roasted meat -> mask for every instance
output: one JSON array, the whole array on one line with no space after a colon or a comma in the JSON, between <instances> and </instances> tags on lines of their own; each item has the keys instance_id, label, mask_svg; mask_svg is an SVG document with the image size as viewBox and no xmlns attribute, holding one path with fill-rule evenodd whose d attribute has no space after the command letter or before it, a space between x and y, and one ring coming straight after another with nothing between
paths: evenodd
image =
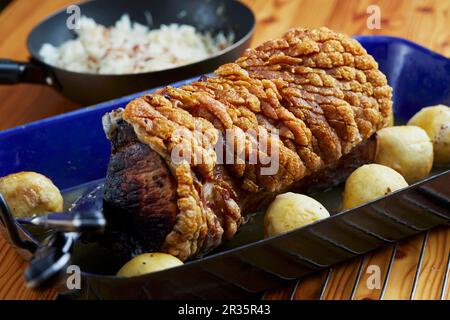
<instances>
[{"instance_id":1,"label":"roasted meat","mask_svg":"<svg viewBox=\"0 0 450 320\"><path fill-rule=\"evenodd\" d=\"M288 191L308 193L330 187L341 182L358 166L372 161L376 151L376 131L388 124L392 111L391 90L373 58L354 40L325 28L317 29L292 29L280 39L267 42L255 49L247 50L243 57L218 69L213 77L206 77L179 88L167 87L132 101L126 107L105 115L103 120L105 131L112 144L112 152L105 187L105 212L110 225L109 235L113 246L118 254L127 256L146 251L165 251L183 260L203 255L234 235L243 221L243 213L263 208L277 194Z\"/></svg>"}]
</instances>

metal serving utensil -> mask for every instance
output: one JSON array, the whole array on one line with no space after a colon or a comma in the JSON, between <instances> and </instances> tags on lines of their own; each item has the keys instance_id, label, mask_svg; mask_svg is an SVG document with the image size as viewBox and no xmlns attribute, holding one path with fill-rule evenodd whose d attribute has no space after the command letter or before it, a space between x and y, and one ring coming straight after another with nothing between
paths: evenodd
<instances>
[{"instance_id":1,"label":"metal serving utensil","mask_svg":"<svg viewBox=\"0 0 450 320\"><path fill-rule=\"evenodd\" d=\"M106 225L106 222L103 216L102 212L94 211L92 212L67 212L51 213L47 215L28 218L19 218L15 220L24 225L31 225L48 229L54 229L55 231L70 232L101 232Z\"/></svg>"},{"instance_id":2,"label":"metal serving utensil","mask_svg":"<svg viewBox=\"0 0 450 320\"><path fill-rule=\"evenodd\" d=\"M39 288L51 286L62 278L66 273L67 266L70 265L74 243L83 235L89 233L96 233L103 232L106 225L106 221L103 215L101 198L103 190L100 185L93 190L80 198L70 210L66 212L50 213L45 215L28 218L21 218L15 219L3 195L0 192L0 219L7 231L10 241L17 247L28 251L34 255L25 273L25 279L28 287L33 288ZM17 224L30 225L51 230L53 231L38 246L36 243L23 239L19 231Z\"/></svg>"}]
</instances>

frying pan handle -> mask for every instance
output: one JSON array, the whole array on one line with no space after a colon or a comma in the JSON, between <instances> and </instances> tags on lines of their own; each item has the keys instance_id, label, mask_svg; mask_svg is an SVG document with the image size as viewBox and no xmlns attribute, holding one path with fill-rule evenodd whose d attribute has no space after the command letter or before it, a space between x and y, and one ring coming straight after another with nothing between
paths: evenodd
<instances>
[{"instance_id":1,"label":"frying pan handle","mask_svg":"<svg viewBox=\"0 0 450 320\"><path fill-rule=\"evenodd\" d=\"M22 82L43 84L52 85L54 84L53 78L47 70L42 66L36 64L32 62L21 62L5 59L0 59L0 84L17 84Z\"/></svg>"}]
</instances>

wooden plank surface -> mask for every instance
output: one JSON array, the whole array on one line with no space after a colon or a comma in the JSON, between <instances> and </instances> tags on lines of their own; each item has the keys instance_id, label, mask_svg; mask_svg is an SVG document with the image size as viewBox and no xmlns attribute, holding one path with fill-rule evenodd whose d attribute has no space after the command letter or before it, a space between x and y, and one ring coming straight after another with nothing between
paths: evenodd
<instances>
[{"instance_id":1,"label":"wooden plank surface","mask_svg":"<svg viewBox=\"0 0 450 320\"><path fill-rule=\"evenodd\" d=\"M450 0L249 0L244 0L254 11L257 17L257 27L253 41L253 45L281 35L289 28L297 26L317 27L324 26L352 35L359 34L387 34L404 37L445 55L450 56ZM450 284L445 288L439 287L439 281L444 281L445 270L448 270L450 228L444 227L430 233L423 254L420 272L416 274L418 267L423 240L423 236L402 242L397 246L394 258L391 259L393 248L388 248L366 256L360 269L355 261L346 263L332 269L329 273L325 272L307 277L266 293L265 298L298 299L317 299L321 297L329 299L347 298L350 293L356 299L379 299L383 290L369 290L364 284L368 276L364 269L373 264L379 265L384 279L388 274L387 266L392 266L383 291L384 298L397 298L406 299L416 280L414 299L450 297ZM68 100L49 88L42 86L18 85L16 86L0 86L0 130L12 127L75 109L80 106ZM26 36L40 20L55 10L75 2L70 0L15 0L0 15L0 57L21 60L27 59ZM54 293L48 292L37 294L25 289L22 280L24 263L2 238L0 241L0 299L8 298L23 299L48 298L53 297ZM367 7L372 4L380 5L382 20L381 30L370 30L366 28ZM354 273L360 271L360 278ZM357 287L353 285L358 280ZM322 287L326 279L326 286Z\"/></svg>"},{"instance_id":2,"label":"wooden plank surface","mask_svg":"<svg viewBox=\"0 0 450 320\"><path fill-rule=\"evenodd\" d=\"M294 293L292 297L293 300L318 300L322 297L323 293L323 289L324 289L327 283L331 270L315 273L302 278L298 280L296 288Z\"/></svg>"},{"instance_id":3,"label":"wooden plank surface","mask_svg":"<svg viewBox=\"0 0 450 320\"><path fill-rule=\"evenodd\" d=\"M266 291L263 295L262 300L289 300L291 299L295 289L296 289L296 283L295 281L291 281L283 285Z\"/></svg>"},{"instance_id":4,"label":"wooden plank surface","mask_svg":"<svg viewBox=\"0 0 450 320\"><path fill-rule=\"evenodd\" d=\"M389 280L386 285L383 297L388 300L407 300L412 298L412 294L417 277L417 273L419 270L419 266L421 259L425 238L425 233L406 240L399 243L396 249L394 260L389 272Z\"/></svg>"},{"instance_id":5,"label":"wooden plank surface","mask_svg":"<svg viewBox=\"0 0 450 320\"><path fill-rule=\"evenodd\" d=\"M347 300L351 299L355 283L358 279L360 272L359 270L362 262L362 258L357 258L335 266L330 269L330 273L325 287L321 299L324 300Z\"/></svg>"},{"instance_id":6,"label":"wooden plank surface","mask_svg":"<svg viewBox=\"0 0 450 320\"><path fill-rule=\"evenodd\" d=\"M445 281L442 295L441 299L444 300L450 300L450 254L449 252L447 263L447 270L446 277Z\"/></svg>"},{"instance_id":7,"label":"wooden plank surface","mask_svg":"<svg viewBox=\"0 0 450 320\"><path fill-rule=\"evenodd\" d=\"M365 256L361 270L361 275L356 286L354 294L352 299L359 300L377 300L381 298L383 287L385 283L388 276L388 271L392 261L391 260L392 255L395 248L394 246L389 246L389 247L378 250L368 254ZM369 287L368 283L373 272L371 268L373 266L379 267L380 273L380 287Z\"/></svg>"},{"instance_id":8,"label":"wooden plank surface","mask_svg":"<svg viewBox=\"0 0 450 320\"><path fill-rule=\"evenodd\" d=\"M448 271L447 265L450 248L450 232L448 232L448 227L442 227L436 229L428 235L426 244L424 248L423 259L421 265L416 287L412 298L416 300L436 300L441 298L445 278Z\"/></svg>"},{"instance_id":9,"label":"wooden plank surface","mask_svg":"<svg viewBox=\"0 0 450 320\"><path fill-rule=\"evenodd\" d=\"M40 293L32 291L26 288L23 277L23 271L26 266L25 262L18 254L4 239L0 237L0 300L7 299L26 299L30 300L43 299L53 299L55 296L55 291L49 290Z\"/></svg>"}]
</instances>

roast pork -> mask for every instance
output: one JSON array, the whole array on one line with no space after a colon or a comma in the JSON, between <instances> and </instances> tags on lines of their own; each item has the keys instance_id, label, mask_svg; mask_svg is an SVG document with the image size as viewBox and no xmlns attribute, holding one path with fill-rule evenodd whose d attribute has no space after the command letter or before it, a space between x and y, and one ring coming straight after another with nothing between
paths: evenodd
<instances>
[{"instance_id":1,"label":"roast pork","mask_svg":"<svg viewBox=\"0 0 450 320\"><path fill-rule=\"evenodd\" d=\"M357 166L373 161L376 151L376 131L388 125L392 114L392 91L376 62L357 41L325 28L317 29L292 29L279 39L269 41L254 49L250 49L236 62L220 66L212 77L203 77L199 80L179 88L167 87L133 100L123 109L116 110L104 116L103 122L106 133L111 142L112 149L105 187L105 213L109 223L110 244L118 254L127 257L143 252L164 251L184 260L204 255L224 241L233 237L242 223L244 214L263 208L279 193L290 191L309 193L325 189L342 182Z\"/></svg>"}]
</instances>

